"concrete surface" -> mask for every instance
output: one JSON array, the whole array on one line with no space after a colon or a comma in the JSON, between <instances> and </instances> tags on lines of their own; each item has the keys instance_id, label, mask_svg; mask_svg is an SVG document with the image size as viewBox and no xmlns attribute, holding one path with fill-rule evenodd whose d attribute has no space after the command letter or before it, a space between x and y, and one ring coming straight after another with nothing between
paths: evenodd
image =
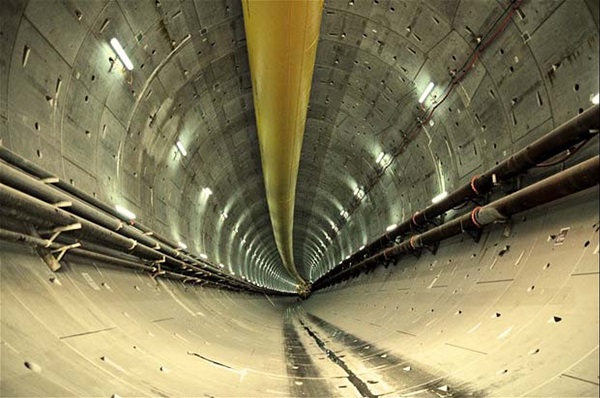
<instances>
[{"instance_id":1,"label":"concrete surface","mask_svg":"<svg viewBox=\"0 0 600 398\"><path fill-rule=\"evenodd\" d=\"M594 190L522 215L505 231L505 226L491 227L477 245L464 236L443 243L437 254L407 260L316 294L299 306L287 300L182 286L165 280L156 287L148 276L97 264L68 260L63 270L53 276L30 249L2 243L1 392L2 396L332 396L373 395L598 396L598 191ZM241 8L239 1L97 0L4 0L0 6L0 139L2 144L104 202L129 208L145 224L250 281L284 291L294 291L294 283L280 263L269 220L259 156ZM313 281L351 253L424 206L440 191L450 191L591 105L590 98L598 93L598 2L591 0L525 0L511 21L417 136L405 138L420 112L416 101L430 80L438 84L425 106L430 106L450 80L450 70L459 68L507 6L507 1L454 0L442 1L326 1L298 181L293 250L300 273ZM118 38L135 65L127 72L109 45L110 38ZM572 165L598 151L597 140L567 162ZM527 173L524 183L564 168L560 165ZM563 245L555 245L549 237L569 228ZM186 147L187 157L175 148L177 140Z\"/></svg>"}]
</instances>

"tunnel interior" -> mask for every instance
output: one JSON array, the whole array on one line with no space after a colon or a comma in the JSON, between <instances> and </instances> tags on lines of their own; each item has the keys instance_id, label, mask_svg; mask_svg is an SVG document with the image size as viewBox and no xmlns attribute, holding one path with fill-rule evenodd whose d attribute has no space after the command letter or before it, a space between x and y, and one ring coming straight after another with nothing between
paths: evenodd
<instances>
[{"instance_id":1,"label":"tunnel interior","mask_svg":"<svg viewBox=\"0 0 600 398\"><path fill-rule=\"evenodd\" d=\"M478 234L462 233L414 253L383 260L315 289L309 297L297 297L298 283L283 265L275 243L263 181L242 5L238 0L28 0L5 0L0 7L0 150L1 396L504 396L599 396L598 177L592 186L484 227ZM300 276L316 285L363 248L431 204L433 197L459 189L572 120L596 114L591 136L581 144L549 156L542 168L535 164L484 195L449 210L413 233L422 233L598 156L599 6L594 0L426 0L325 0L297 181L292 253ZM66 196L76 192L110 224L116 205L131 213L95 243L84 239L89 224L56 225L53 216L67 220L80 199L17 203L13 175L43 193L53 186ZM118 255L98 242L123 232L142 237ZM131 71L110 43L116 37L133 63ZM167 253L151 262L135 257L134 253ZM93 257L76 254L82 248L104 254ZM435 84L427 98L420 98L430 82ZM54 251L39 247L43 238ZM163 242L147 249L144 241ZM182 269L166 268L170 260Z\"/></svg>"}]
</instances>

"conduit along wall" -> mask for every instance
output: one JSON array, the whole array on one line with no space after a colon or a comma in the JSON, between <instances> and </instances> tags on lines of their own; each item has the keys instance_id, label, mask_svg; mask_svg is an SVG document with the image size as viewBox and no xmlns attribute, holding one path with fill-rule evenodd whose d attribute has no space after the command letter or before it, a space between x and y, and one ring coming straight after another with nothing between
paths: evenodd
<instances>
[{"instance_id":1,"label":"conduit along wall","mask_svg":"<svg viewBox=\"0 0 600 398\"><path fill-rule=\"evenodd\" d=\"M592 140L597 138L600 131L600 106L596 104L579 115L553 130L541 138L517 152L491 169L480 175L474 175L470 182L453 191L445 198L421 211L417 211L408 219L402 222L396 227L356 252L318 279L313 286L317 289L343 279L342 275L349 275L348 270L356 270L370 264L386 260L383 249L398 240L402 240L409 234L415 234L441 222L445 213L460 205L478 198L482 198L495 188L533 168L553 166L560 164L572 156ZM561 154L559 159L544 163L548 159Z\"/></svg>"}]
</instances>

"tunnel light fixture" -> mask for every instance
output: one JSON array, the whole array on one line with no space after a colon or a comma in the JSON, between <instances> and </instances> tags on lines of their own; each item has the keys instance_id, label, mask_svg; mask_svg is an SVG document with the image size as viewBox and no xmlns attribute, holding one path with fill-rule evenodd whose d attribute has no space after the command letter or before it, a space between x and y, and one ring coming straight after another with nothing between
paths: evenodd
<instances>
[{"instance_id":1,"label":"tunnel light fixture","mask_svg":"<svg viewBox=\"0 0 600 398\"><path fill-rule=\"evenodd\" d=\"M396 228L397 225L396 224L392 224L390 225L386 228L386 232L389 232Z\"/></svg>"},{"instance_id":2,"label":"tunnel light fixture","mask_svg":"<svg viewBox=\"0 0 600 398\"><path fill-rule=\"evenodd\" d=\"M425 102L425 101L429 96L433 90L435 86L436 85L432 82L429 82L429 83L420 97L418 102L421 104Z\"/></svg>"},{"instance_id":3,"label":"tunnel light fixture","mask_svg":"<svg viewBox=\"0 0 600 398\"><path fill-rule=\"evenodd\" d=\"M225 267L224 264L220 263L219 262L219 267L222 269Z\"/></svg>"},{"instance_id":4,"label":"tunnel light fixture","mask_svg":"<svg viewBox=\"0 0 600 398\"><path fill-rule=\"evenodd\" d=\"M221 213L221 215L224 220L228 218L228 213L224 211Z\"/></svg>"},{"instance_id":5,"label":"tunnel light fixture","mask_svg":"<svg viewBox=\"0 0 600 398\"><path fill-rule=\"evenodd\" d=\"M119 41L115 38L110 39L110 43L113 48L116 52L118 56L121 60L124 66L129 70L133 70L134 67L131 61L125 52Z\"/></svg>"},{"instance_id":6,"label":"tunnel light fixture","mask_svg":"<svg viewBox=\"0 0 600 398\"><path fill-rule=\"evenodd\" d=\"M185 148L181 142L182 141L177 141L176 144L176 146L179 151L184 157L187 156L187 152Z\"/></svg>"},{"instance_id":7,"label":"tunnel light fixture","mask_svg":"<svg viewBox=\"0 0 600 398\"><path fill-rule=\"evenodd\" d=\"M342 209L340 212L340 216L345 219L347 219L349 216L348 212L346 210Z\"/></svg>"},{"instance_id":8,"label":"tunnel light fixture","mask_svg":"<svg viewBox=\"0 0 600 398\"><path fill-rule=\"evenodd\" d=\"M365 192L363 188L361 187L357 187L354 192L355 197L360 200L361 199L365 196Z\"/></svg>"},{"instance_id":9,"label":"tunnel light fixture","mask_svg":"<svg viewBox=\"0 0 600 398\"><path fill-rule=\"evenodd\" d=\"M432 203L435 204L440 202L449 195L448 194L446 191L445 191L432 198Z\"/></svg>"},{"instance_id":10,"label":"tunnel light fixture","mask_svg":"<svg viewBox=\"0 0 600 398\"><path fill-rule=\"evenodd\" d=\"M363 246L359 247L359 250L363 250L365 247L365 245L361 245Z\"/></svg>"},{"instance_id":11,"label":"tunnel light fixture","mask_svg":"<svg viewBox=\"0 0 600 398\"><path fill-rule=\"evenodd\" d=\"M595 105L599 104L600 100L600 93L597 93L597 94L591 97L591 100L592 104L596 104Z\"/></svg>"},{"instance_id":12,"label":"tunnel light fixture","mask_svg":"<svg viewBox=\"0 0 600 398\"><path fill-rule=\"evenodd\" d=\"M136 215L131 211L119 205L116 205L115 208L119 214L120 213L123 216L130 220L134 220L136 219Z\"/></svg>"},{"instance_id":13,"label":"tunnel light fixture","mask_svg":"<svg viewBox=\"0 0 600 398\"><path fill-rule=\"evenodd\" d=\"M380 152L376 159L376 163L378 164L382 164L381 163L385 156L385 154L382 150L382 152Z\"/></svg>"},{"instance_id":14,"label":"tunnel light fixture","mask_svg":"<svg viewBox=\"0 0 600 398\"><path fill-rule=\"evenodd\" d=\"M205 253L201 253L203 254L200 254L200 257L205 260L209 258L208 257Z\"/></svg>"},{"instance_id":15,"label":"tunnel light fixture","mask_svg":"<svg viewBox=\"0 0 600 398\"><path fill-rule=\"evenodd\" d=\"M205 187L202 189L202 193L207 196L213 195L211 194L213 193L211 189L207 187Z\"/></svg>"},{"instance_id":16,"label":"tunnel light fixture","mask_svg":"<svg viewBox=\"0 0 600 398\"><path fill-rule=\"evenodd\" d=\"M178 243L178 247L184 250L187 250L188 246L184 243L180 241Z\"/></svg>"}]
</instances>

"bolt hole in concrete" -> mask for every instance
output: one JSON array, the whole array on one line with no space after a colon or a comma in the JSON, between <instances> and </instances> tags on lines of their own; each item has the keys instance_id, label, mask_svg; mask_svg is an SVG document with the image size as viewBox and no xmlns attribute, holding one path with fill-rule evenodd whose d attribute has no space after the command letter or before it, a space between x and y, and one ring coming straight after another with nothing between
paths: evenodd
<instances>
[{"instance_id":1,"label":"bolt hole in concrete","mask_svg":"<svg viewBox=\"0 0 600 398\"><path fill-rule=\"evenodd\" d=\"M40 129L40 124L37 122L35 122L34 125L36 131L39 131Z\"/></svg>"},{"instance_id":2,"label":"bolt hole in concrete","mask_svg":"<svg viewBox=\"0 0 600 398\"><path fill-rule=\"evenodd\" d=\"M501 317L501 313L497 312L493 314L492 317L493 318L497 318Z\"/></svg>"},{"instance_id":3,"label":"bolt hole in concrete","mask_svg":"<svg viewBox=\"0 0 600 398\"><path fill-rule=\"evenodd\" d=\"M529 355L535 355L540 352L540 349L538 348L535 349L529 352Z\"/></svg>"},{"instance_id":4,"label":"bolt hole in concrete","mask_svg":"<svg viewBox=\"0 0 600 398\"><path fill-rule=\"evenodd\" d=\"M42 158L42 154L40 150L38 149L36 152L36 153L38 157L38 158Z\"/></svg>"},{"instance_id":5,"label":"bolt hole in concrete","mask_svg":"<svg viewBox=\"0 0 600 398\"><path fill-rule=\"evenodd\" d=\"M551 318L551 322L558 323L562 321L562 317L556 316L554 316Z\"/></svg>"},{"instance_id":6,"label":"bolt hole in concrete","mask_svg":"<svg viewBox=\"0 0 600 398\"><path fill-rule=\"evenodd\" d=\"M24 365L25 367L30 370L36 373L41 373L42 369L41 366L38 365L32 362L26 361L25 360Z\"/></svg>"},{"instance_id":7,"label":"bolt hole in concrete","mask_svg":"<svg viewBox=\"0 0 600 398\"><path fill-rule=\"evenodd\" d=\"M549 263L548 263L542 268L545 270L549 268L550 268L551 264Z\"/></svg>"},{"instance_id":8,"label":"bolt hole in concrete","mask_svg":"<svg viewBox=\"0 0 600 398\"><path fill-rule=\"evenodd\" d=\"M587 240L584 244L584 247L588 247L590 243L589 239L588 242Z\"/></svg>"}]
</instances>

